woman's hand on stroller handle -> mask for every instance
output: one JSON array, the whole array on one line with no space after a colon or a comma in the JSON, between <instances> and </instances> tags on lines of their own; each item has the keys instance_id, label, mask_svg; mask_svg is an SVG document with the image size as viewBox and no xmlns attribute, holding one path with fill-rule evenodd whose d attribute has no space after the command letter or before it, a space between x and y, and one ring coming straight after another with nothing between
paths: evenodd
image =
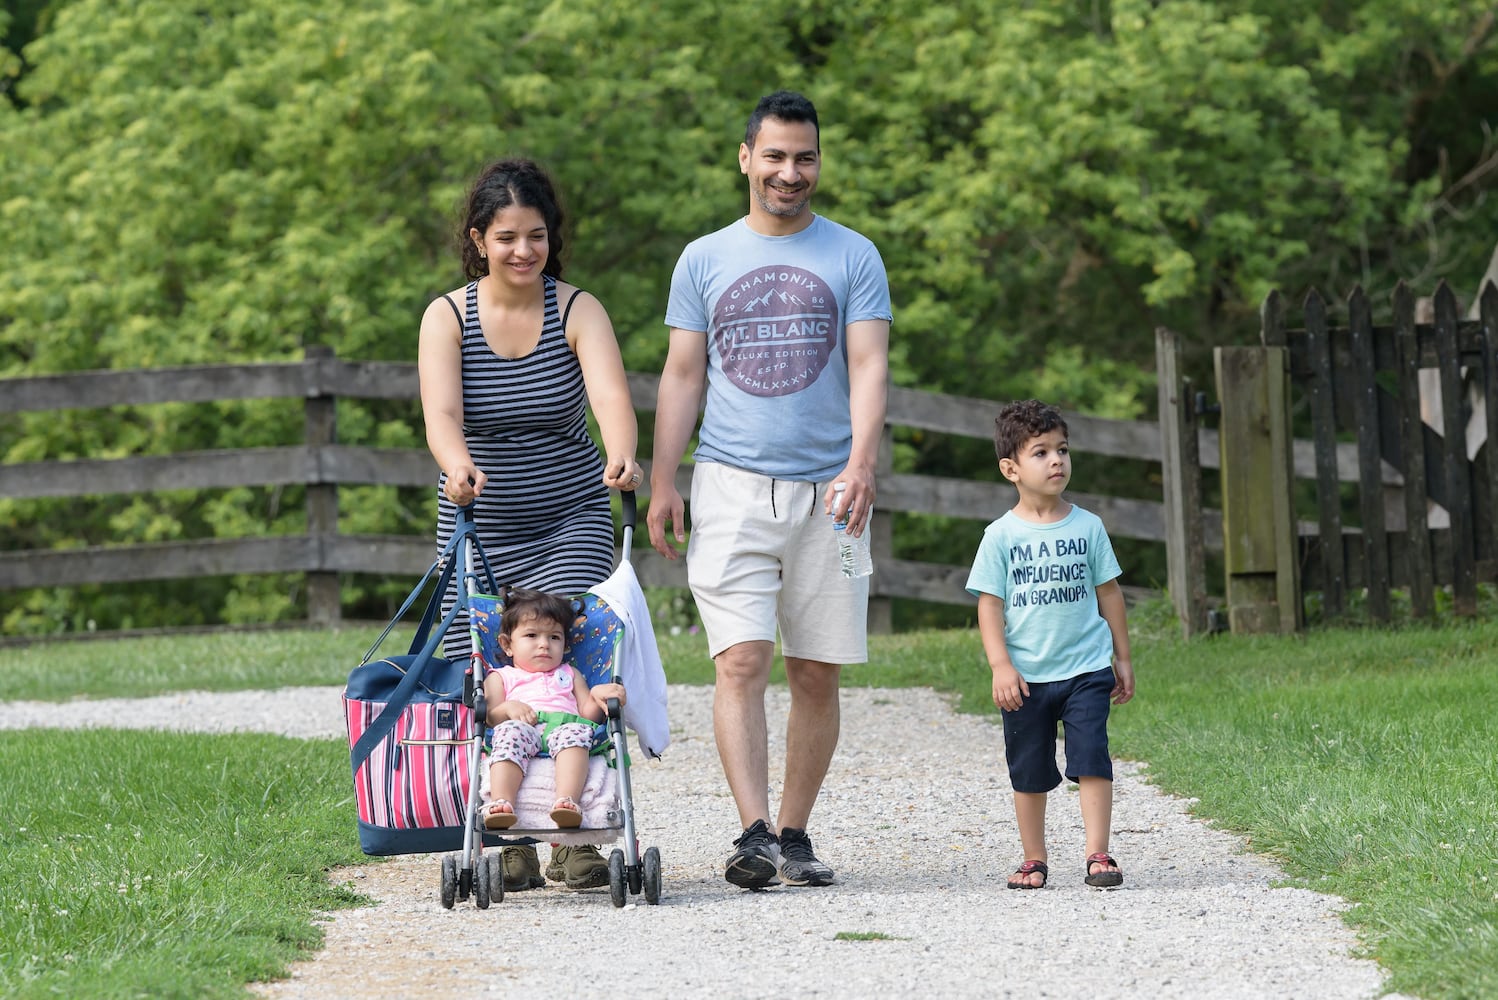
<instances>
[{"instance_id":1,"label":"woman's hand on stroller handle","mask_svg":"<svg viewBox=\"0 0 1498 1000\"><path fill-rule=\"evenodd\" d=\"M608 488L623 491L632 491L638 488L643 480L643 468L636 459L610 457L606 462L603 478L603 482Z\"/></svg>"},{"instance_id":2,"label":"woman's hand on stroller handle","mask_svg":"<svg viewBox=\"0 0 1498 1000\"><path fill-rule=\"evenodd\" d=\"M477 496L481 494L487 482L487 477L483 471L469 463L462 463L448 470L444 491L448 499L458 506L465 506L472 503Z\"/></svg>"}]
</instances>

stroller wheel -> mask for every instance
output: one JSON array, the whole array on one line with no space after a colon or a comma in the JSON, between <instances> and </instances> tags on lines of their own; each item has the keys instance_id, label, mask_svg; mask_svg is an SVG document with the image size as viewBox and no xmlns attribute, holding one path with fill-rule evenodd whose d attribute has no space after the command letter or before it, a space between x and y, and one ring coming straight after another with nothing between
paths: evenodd
<instances>
[{"instance_id":1,"label":"stroller wheel","mask_svg":"<svg viewBox=\"0 0 1498 1000\"><path fill-rule=\"evenodd\" d=\"M661 864L659 850L653 846L645 851L643 858L643 886L645 899L648 904L655 905L659 903L661 884Z\"/></svg>"},{"instance_id":2,"label":"stroller wheel","mask_svg":"<svg viewBox=\"0 0 1498 1000\"><path fill-rule=\"evenodd\" d=\"M615 907L621 908L625 905L627 888L626 881L624 856L622 850L616 848L611 853L608 864L610 892L611 898Z\"/></svg>"},{"instance_id":3,"label":"stroller wheel","mask_svg":"<svg viewBox=\"0 0 1498 1000\"><path fill-rule=\"evenodd\" d=\"M495 853L482 855L488 862L488 894L491 903L499 903L503 901L505 892L504 879L504 867L501 853Z\"/></svg>"},{"instance_id":4,"label":"stroller wheel","mask_svg":"<svg viewBox=\"0 0 1498 1000\"><path fill-rule=\"evenodd\" d=\"M481 854L475 863L474 884L474 893L475 905L480 909L487 909L491 901L491 867L492 854Z\"/></svg>"},{"instance_id":5,"label":"stroller wheel","mask_svg":"<svg viewBox=\"0 0 1498 1000\"><path fill-rule=\"evenodd\" d=\"M457 864L456 857L451 853L443 855L441 862L441 880L440 901L442 906L447 909L452 909L456 898L457 888Z\"/></svg>"}]
</instances>

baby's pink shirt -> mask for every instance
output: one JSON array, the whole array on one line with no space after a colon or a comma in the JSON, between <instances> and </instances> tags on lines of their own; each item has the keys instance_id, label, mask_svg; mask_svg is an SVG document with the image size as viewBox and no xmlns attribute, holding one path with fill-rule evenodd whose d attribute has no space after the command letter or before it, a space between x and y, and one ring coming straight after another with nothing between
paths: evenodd
<instances>
[{"instance_id":1,"label":"baby's pink shirt","mask_svg":"<svg viewBox=\"0 0 1498 1000\"><path fill-rule=\"evenodd\" d=\"M521 701L536 711L553 711L580 714L574 694L573 667L563 662L551 671L539 673L524 670L514 666L505 666L497 669L504 687L506 700Z\"/></svg>"}]
</instances>

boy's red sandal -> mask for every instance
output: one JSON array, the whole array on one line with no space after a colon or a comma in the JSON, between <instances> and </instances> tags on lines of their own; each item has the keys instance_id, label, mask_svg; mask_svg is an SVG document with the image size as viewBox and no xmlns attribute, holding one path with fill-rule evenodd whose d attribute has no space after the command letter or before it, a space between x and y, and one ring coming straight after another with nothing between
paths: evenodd
<instances>
[{"instance_id":1,"label":"boy's red sandal","mask_svg":"<svg viewBox=\"0 0 1498 1000\"><path fill-rule=\"evenodd\" d=\"M1028 890L1044 888L1048 878L1048 868L1045 862L1037 860L1025 860L1013 873L1007 883L1007 888ZM1037 872L1041 877L1041 885L1033 885L1023 880L1023 877ZM1015 876L1021 877L1021 881L1015 882Z\"/></svg>"},{"instance_id":2,"label":"boy's red sandal","mask_svg":"<svg viewBox=\"0 0 1498 1000\"><path fill-rule=\"evenodd\" d=\"M1093 865L1103 865L1115 869L1119 867L1115 859L1110 855L1104 852L1098 852L1088 856L1086 860L1087 875L1084 880L1086 885L1103 888L1117 887L1123 883L1123 875L1121 871L1115 870L1092 871Z\"/></svg>"}]
</instances>

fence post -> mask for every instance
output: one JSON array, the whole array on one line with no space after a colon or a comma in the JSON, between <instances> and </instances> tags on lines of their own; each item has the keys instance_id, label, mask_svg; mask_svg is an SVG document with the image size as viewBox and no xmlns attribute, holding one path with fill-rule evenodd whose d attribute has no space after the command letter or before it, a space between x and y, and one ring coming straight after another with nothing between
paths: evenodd
<instances>
[{"instance_id":1,"label":"fence post","mask_svg":"<svg viewBox=\"0 0 1498 1000\"><path fill-rule=\"evenodd\" d=\"M307 534L318 557L317 568L306 573L308 619L311 624L325 626L337 624L342 616L338 572L325 570L328 547L325 541L338 533L338 496L336 483L324 482L320 472L309 481L307 488ZM310 471L320 470L320 449L336 442L336 397L326 394L326 381L318 375L323 361L335 357L332 348L322 345L310 345L305 348L304 356L308 371L308 388L305 403L305 440L312 463Z\"/></svg>"},{"instance_id":2,"label":"fence post","mask_svg":"<svg viewBox=\"0 0 1498 1000\"><path fill-rule=\"evenodd\" d=\"M1229 624L1233 632L1254 633L1291 632L1299 629L1303 621L1299 589L1297 529L1292 506L1293 473L1289 411L1288 350L1281 347L1216 348L1214 356L1219 401L1222 408L1220 428L1223 534Z\"/></svg>"},{"instance_id":3,"label":"fence post","mask_svg":"<svg viewBox=\"0 0 1498 1000\"><path fill-rule=\"evenodd\" d=\"M1171 599L1186 638L1208 631L1205 568L1201 506L1201 483L1197 414L1191 380L1180 375L1181 348L1177 334L1162 327L1156 329L1158 407L1161 442L1167 578Z\"/></svg>"},{"instance_id":4,"label":"fence post","mask_svg":"<svg viewBox=\"0 0 1498 1000\"><path fill-rule=\"evenodd\" d=\"M1481 291L1479 303L1481 362L1478 379L1483 401L1481 409L1486 422L1483 446L1477 457L1487 475L1479 477L1476 493L1478 511L1486 513L1488 529L1485 540L1480 532L1477 536L1479 546L1486 542L1487 548L1480 553L1490 560L1498 558L1498 286L1491 280L1486 280Z\"/></svg>"}]
</instances>

